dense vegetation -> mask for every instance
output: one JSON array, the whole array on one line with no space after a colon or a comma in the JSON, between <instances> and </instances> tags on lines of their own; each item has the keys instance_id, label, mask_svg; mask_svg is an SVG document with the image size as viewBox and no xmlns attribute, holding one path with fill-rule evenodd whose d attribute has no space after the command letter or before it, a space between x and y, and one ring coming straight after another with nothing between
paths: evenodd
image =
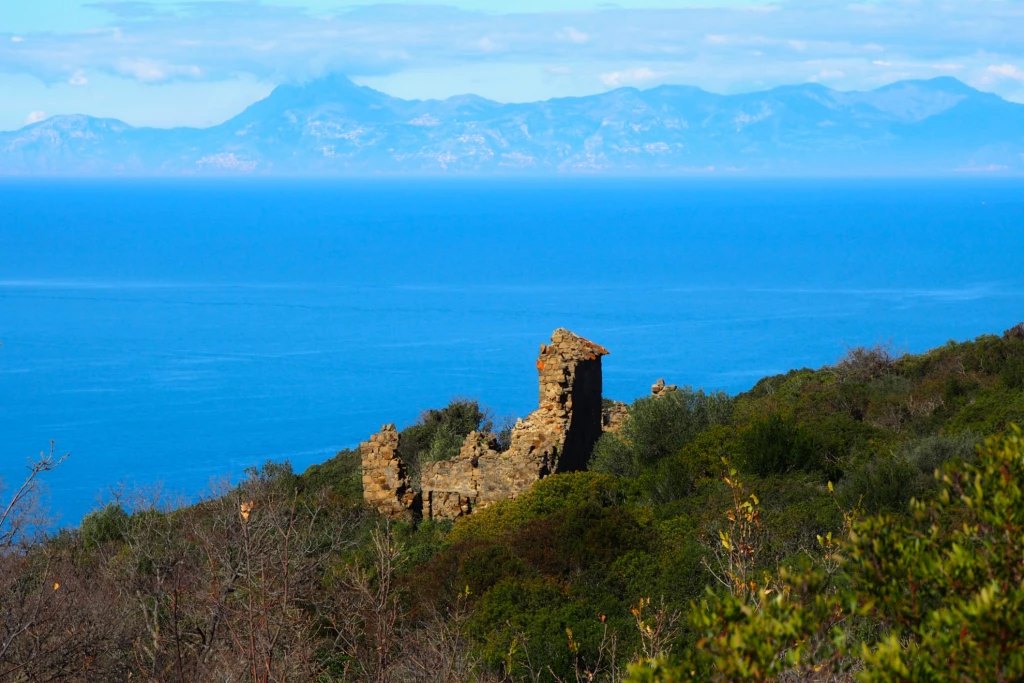
<instances>
[{"instance_id":1,"label":"dense vegetation","mask_svg":"<svg viewBox=\"0 0 1024 683\"><path fill-rule=\"evenodd\" d=\"M601 437L587 472L549 476L526 494L451 524L388 525L361 507L359 453L348 450L300 475L272 462L194 505L174 506L140 494L120 496L84 519L80 528L47 535L36 519L36 485L57 460L46 457L0 519L0 681L93 680L202 681L569 681L796 680L933 681L1020 680L1024 673L1024 445L1014 423L1024 423L1024 327L947 346L916 356L898 356L885 346L852 350L834 366L768 377L738 397L687 389L634 402L621 432ZM494 428L476 402L458 400L404 430L403 455L411 463L452 457L466 432Z\"/></svg>"}]
</instances>

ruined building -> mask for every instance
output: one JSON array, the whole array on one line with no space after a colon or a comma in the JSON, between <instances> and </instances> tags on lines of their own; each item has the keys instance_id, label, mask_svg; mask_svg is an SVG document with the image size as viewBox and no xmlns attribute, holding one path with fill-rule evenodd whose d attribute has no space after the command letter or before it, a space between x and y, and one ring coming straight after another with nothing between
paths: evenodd
<instances>
[{"instance_id":1,"label":"ruined building","mask_svg":"<svg viewBox=\"0 0 1024 683\"><path fill-rule=\"evenodd\" d=\"M584 469L591 452L604 427L619 426L619 415L603 415L601 358L609 351L562 328L553 333L550 344L542 344L537 362L539 377L539 408L527 417L518 421L512 431L510 449L500 452L491 434L472 432L465 440L458 455L450 460L422 464L421 491L413 491L405 464L398 455L399 434L394 425L387 425L360 446L362 460L364 499L384 515L397 518L454 519L499 500L513 498L526 491L538 480L553 473Z\"/></svg>"}]
</instances>

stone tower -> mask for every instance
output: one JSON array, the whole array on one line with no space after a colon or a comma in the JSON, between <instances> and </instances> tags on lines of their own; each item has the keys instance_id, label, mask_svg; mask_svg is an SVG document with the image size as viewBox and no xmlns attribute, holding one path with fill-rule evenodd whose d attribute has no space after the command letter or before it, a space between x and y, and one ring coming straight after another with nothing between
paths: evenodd
<instances>
[{"instance_id":1,"label":"stone tower","mask_svg":"<svg viewBox=\"0 0 1024 683\"><path fill-rule=\"evenodd\" d=\"M564 329L558 329L552 334L551 343L541 345L537 366L539 377L539 408L527 417L519 420L512 431L510 449L500 453L490 435L474 432L465 439L459 455L450 460L423 464L421 496L413 492L405 475L405 465L397 455L398 434L390 424L361 446L365 500L382 513L392 517L417 515L421 504L423 517L430 519L454 519L502 499L513 498L530 488L539 479L556 472L584 469L594 445L602 432L602 380L601 359L607 350Z\"/></svg>"},{"instance_id":2,"label":"stone tower","mask_svg":"<svg viewBox=\"0 0 1024 683\"><path fill-rule=\"evenodd\" d=\"M594 445L602 432L602 376L601 357L608 354L607 350L564 329L553 332L551 344L542 345L537 363L539 375L539 408L533 415L541 415L549 427L564 437L557 446L560 450L556 471L569 471L585 469Z\"/></svg>"}]
</instances>

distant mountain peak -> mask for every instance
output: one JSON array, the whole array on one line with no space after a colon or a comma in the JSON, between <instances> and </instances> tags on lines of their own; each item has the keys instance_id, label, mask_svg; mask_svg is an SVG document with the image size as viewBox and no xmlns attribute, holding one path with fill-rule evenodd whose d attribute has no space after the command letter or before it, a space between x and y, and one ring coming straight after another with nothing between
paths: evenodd
<instances>
[{"instance_id":1,"label":"distant mountain peak","mask_svg":"<svg viewBox=\"0 0 1024 683\"><path fill-rule=\"evenodd\" d=\"M345 75L335 73L301 83L285 84L277 86L266 98L253 104L227 124L249 124L257 120L298 109L313 109L326 106L336 106L365 107L391 100L390 96L365 86L359 86Z\"/></svg>"},{"instance_id":2,"label":"distant mountain peak","mask_svg":"<svg viewBox=\"0 0 1024 683\"><path fill-rule=\"evenodd\" d=\"M100 118L79 114L72 114L68 115L56 115L26 126L17 132L27 133L32 132L38 133L47 132L84 133L88 131L107 131L116 133L131 130L132 126L117 119L107 118Z\"/></svg>"},{"instance_id":3,"label":"distant mountain peak","mask_svg":"<svg viewBox=\"0 0 1024 683\"><path fill-rule=\"evenodd\" d=\"M900 81L877 89L883 91L908 87L919 87L934 90L939 90L947 92L954 92L959 94L970 95L978 94L981 92L955 77L946 75L947 76L940 76L929 79L917 79Z\"/></svg>"},{"instance_id":4,"label":"distant mountain peak","mask_svg":"<svg viewBox=\"0 0 1024 683\"><path fill-rule=\"evenodd\" d=\"M292 89L305 93L309 96L326 95L341 95L348 94L362 90L373 90L358 85L345 75L338 73L333 73L318 78L290 85L284 85L277 88Z\"/></svg>"}]
</instances>

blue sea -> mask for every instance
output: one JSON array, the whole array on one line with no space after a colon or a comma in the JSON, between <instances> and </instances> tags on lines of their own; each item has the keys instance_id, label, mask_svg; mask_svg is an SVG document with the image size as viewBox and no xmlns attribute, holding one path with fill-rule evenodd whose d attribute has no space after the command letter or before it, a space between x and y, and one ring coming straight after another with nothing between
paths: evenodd
<instances>
[{"instance_id":1,"label":"blue sea","mask_svg":"<svg viewBox=\"0 0 1024 683\"><path fill-rule=\"evenodd\" d=\"M9 486L23 475L27 459L50 446L72 455L48 480L51 506L63 524L74 524L117 485L151 487L190 497L265 460L289 460L298 471L358 442L387 422L408 425L425 408L443 405L454 396L476 397L499 414L527 414L537 403L534 357L553 329L564 326L611 349L605 361L605 395L625 401L647 393L654 379L739 393L764 375L834 362L848 346L886 341L912 352L1005 329L1024 319L1024 184L1006 181L712 182L592 179L584 181L506 182L376 181L353 182L5 181L0 187L0 473Z\"/></svg>"}]
</instances>

